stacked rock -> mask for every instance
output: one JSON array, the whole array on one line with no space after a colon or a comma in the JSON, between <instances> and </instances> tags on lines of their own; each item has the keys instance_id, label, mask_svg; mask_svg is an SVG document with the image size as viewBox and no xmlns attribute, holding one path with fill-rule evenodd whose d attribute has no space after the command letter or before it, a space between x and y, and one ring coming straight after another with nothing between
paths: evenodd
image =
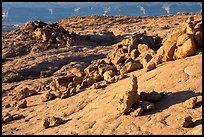
<instances>
[{"instance_id":1,"label":"stacked rock","mask_svg":"<svg viewBox=\"0 0 204 137\"><path fill-rule=\"evenodd\" d=\"M166 39L163 40L162 44L163 44L157 52L156 56L157 58L160 57L162 61L169 61L187 57L190 56L195 55L197 52L202 51L202 20L194 21L194 18L190 16L183 27L169 34Z\"/></svg>"}]
</instances>

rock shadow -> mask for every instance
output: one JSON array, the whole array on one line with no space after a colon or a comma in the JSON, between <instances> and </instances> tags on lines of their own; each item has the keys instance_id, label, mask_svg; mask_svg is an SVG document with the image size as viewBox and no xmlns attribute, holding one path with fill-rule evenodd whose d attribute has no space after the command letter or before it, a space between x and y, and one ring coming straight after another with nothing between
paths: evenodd
<instances>
[{"instance_id":1,"label":"rock shadow","mask_svg":"<svg viewBox=\"0 0 204 137\"><path fill-rule=\"evenodd\" d=\"M155 108L154 110L150 110L143 113L142 115L149 115L154 114L158 112L160 112L166 109L167 109L173 105L178 104L184 102L192 97L198 96L202 96L202 93L195 93L195 92L191 90L186 90L188 91L180 91L172 93L171 92L167 94L163 95L161 101L155 103ZM194 107L196 108L200 107L202 104L202 102L197 102L196 106Z\"/></svg>"}]
</instances>

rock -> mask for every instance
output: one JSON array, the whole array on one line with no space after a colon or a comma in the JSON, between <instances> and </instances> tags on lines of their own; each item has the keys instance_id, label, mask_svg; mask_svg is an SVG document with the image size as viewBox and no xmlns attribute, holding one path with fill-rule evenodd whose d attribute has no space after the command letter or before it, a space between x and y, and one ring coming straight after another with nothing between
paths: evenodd
<instances>
[{"instance_id":1,"label":"rock","mask_svg":"<svg viewBox=\"0 0 204 137\"><path fill-rule=\"evenodd\" d=\"M141 92L140 95L140 100L143 101L157 102L161 100L162 96L162 95L157 92L153 91L148 93L146 92Z\"/></svg>"},{"instance_id":2,"label":"rock","mask_svg":"<svg viewBox=\"0 0 204 137\"><path fill-rule=\"evenodd\" d=\"M134 117L140 116L144 110L143 108L137 108L137 109L131 112L130 113L131 116Z\"/></svg>"},{"instance_id":3,"label":"rock","mask_svg":"<svg viewBox=\"0 0 204 137\"><path fill-rule=\"evenodd\" d=\"M82 83L82 87L89 87L95 82L93 78L91 77L87 77L89 78L85 78Z\"/></svg>"},{"instance_id":4,"label":"rock","mask_svg":"<svg viewBox=\"0 0 204 137\"><path fill-rule=\"evenodd\" d=\"M192 118L190 115L186 114L178 114L176 115L175 113L166 118L166 123L170 126L174 127L175 128L183 127L187 127L191 124L193 123Z\"/></svg>"},{"instance_id":5,"label":"rock","mask_svg":"<svg viewBox=\"0 0 204 137\"><path fill-rule=\"evenodd\" d=\"M85 75L85 74L81 69L77 68L72 68L70 71L72 74L78 77L81 77Z\"/></svg>"},{"instance_id":6,"label":"rock","mask_svg":"<svg viewBox=\"0 0 204 137\"><path fill-rule=\"evenodd\" d=\"M50 127L60 126L58 125L62 124L63 121L62 118L56 117L55 116L49 117L49 116L43 119L43 127L46 129Z\"/></svg>"},{"instance_id":7,"label":"rock","mask_svg":"<svg viewBox=\"0 0 204 137\"><path fill-rule=\"evenodd\" d=\"M139 55L139 53L137 49L133 49L130 54L130 56L132 59L136 59Z\"/></svg>"},{"instance_id":8,"label":"rock","mask_svg":"<svg viewBox=\"0 0 204 137\"><path fill-rule=\"evenodd\" d=\"M118 70L116 68L114 65L102 64L100 64L98 67L98 71L101 76L103 76L103 74L107 71L112 70L113 72Z\"/></svg>"},{"instance_id":9,"label":"rock","mask_svg":"<svg viewBox=\"0 0 204 137\"><path fill-rule=\"evenodd\" d=\"M41 99L44 103L45 102L52 100L56 98L55 94L50 93L50 91L46 92L46 93L42 95Z\"/></svg>"},{"instance_id":10,"label":"rock","mask_svg":"<svg viewBox=\"0 0 204 137\"><path fill-rule=\"evenodd\" d=\"M183 45L177 48L174 54L175 54L174 57L176 59L184 58L190 56L194 55L196 52L196 46L194 41L193 38L189 38Z\"/></svg>"},{"instance_id":11,"label":"rock","mask_svg":"<svg viewBox=\"0 0 204 137\"><path fill-rule=\"evenodd\" d=\"M176 46L176 42L174 41L175 42L169 41L167 41L163 44L164 48L163 46L164 50L164 54L165 52L164 57L164 61L169 61L173 60L174 50L175 52Z\"/></svg>"},{"instance_id":12,"label":"rock","mask_svg":"<svg viewBox=\"0 0 204 137\"><path fill-rule=\"evenodd\" d=\"M68 86L69 83L73 82L73 77L75 76L60 76L62 77L54 78L54 79L50 84L50 89L51 89L56 92L56 91L60 91L63 92L67 90Z\"/></svg>"},{"instance_id":13,"label":"rock","mask_svg":"<svg viewBox=\"0 0 204 137\"><path fill-rule=\"evenodd\" d=\"M133 75L132 75L130 80L130 84L127 86L129 86L127 91L124 93L119 93L118 96L118 107L117 105L118 114L123 114L129 111L133 105L134 104L138 101L139 101L140 96L137 93L138 86L137 83L137 77L136 77Z\"/></svg>"},{"instance_id":14,"label":"rock","mask_svg":"<svg viewBox=\"0 0 204 137\"><path fill-rule=\"evenodd\" d=\"M71 95L75 93L76 93L77 89L76 91L76 87L72 87L74 88L71 88L69 92L70 94Z\"/></svg>"},{"instance_id":15,"label":"rock","mask_svg":"<svg viewBox=\"0 0 204 137\"><path fill-rule=\"evenodd\" d=\"M191 35L184 33L186 34L182 34L182 35L178 37L176 45L178 47L183 45L188 39L192 37Z\"/></svg>"},{"instance_id":16,"label":"rock","mask_svg":"<svg viewBox=\"0 0 204 137\"><path fill-rule=\"evenodd\" d=\"M155 105L152 103L148 101L141 101L137 103L137 106L140 107L145 110L150 110L155 109Z\"/></svg>"},{"instance_id":17,"label":"rock","mask_svg":"<svg viewBox=\"0 0 204 137\"><path fill-rule=\"evenodd\" d=\"M5 113L7 114L3 115L2 119L2 123L6 123L12 121L13 119L12 115L9 113Z\"/></svg>"},{"instance_id":18,"label":"rock","mask_svg":"<svg viewBox=\"0 0 204 137\"><path fill-rule=\"evenodd\" d=\"M135 70L140 69L143 67L139 60L135 61L131 61L125 64L124 68L123 69L124 72L127 73L131 72Z\"/></svg>"},{"instance_id":19,"label":"rock","mask_svg":"<svg viewBox=\"0 0 204 137\"><path fill-rule=\"evenodd\" d=\"M27 101L25 99L23 100L18 103L17 104L17 108L26 108L27 106Z\"/></svg>"},{"instance_id":20,"label":"rock","mask_svg":"<svg viewBox=\"0 0 204 137\"><path fill-rule=\"evenodd\" d=\"M107 86L107 82L106 81L102 81L100 82L94 83L92 86L93 89L97 89Z\"/></svg>"},{"instance_id":21,"label":"rock","mask_svg":"<svg viewBox=\"0 0 204 137\"><path fill-rule=\"evenodd\" d=\"M122 55L114 57L111 61L114 65L121 63L123 63L125 60L125 55L123 53Z\"/></svg>"},{"instance_id":22,"label":"rock","mask_svg":"<svg viewBox=\"0 0 204 137\"><path fill-rule=\"evenodd\" d=\"M127 47L128 53L129 53L134 49L136 49L138 42L138 41L137 37L133 36L129 36L131 37L126 37L122 42L123 47Z\"/></svg>"},{"instance_id":23,"label":"rock","mask_svg":"<svg viewBox=\"0 0 204 137\"><path fill-rule=\"evenodd\" d=\"M146 66L149 61L153 58L152 55L147 53L142 60L143 67Z\"/></svg>"},{"instance_id":24,"label":"rock","mask_svg":"<svg viewBox=\"0 0 204 137\"><path fill-rule=\"evenodd\" d=\"M195 32L200 31L202 31L202 20L200 20L195 24L194 29Z\"/></svg>"},{"instance_id":25,"label":"rock","mask_svg":"<svg viewBox=\"0 0 204 137\"><path fill-rule=\"evenodd\" d=\"M194 26L194 24L192 23L187 23L186 26L186 33L192 35L195 33Z\"/></svg>"},{"instance_id":26,"label":"rock","mask_svg":"<svg viewBox=\"0 0 204 137\"><path fill-rule=\"evenodd\" d=\"M4 107L4 108L8 108L12 106L10 104L6 104Z\"/></svg>"},{"instance_id":27,"label":"rock","mask_svg":"<svg viewBox=\"0 0 204 137\"><path fill-rule=\"evenodd\" d=\"M83 79L82 77L75 77L74 76L73 81L75 88L77 85L82 83Z\"/></svg>"},{"instance_id":28,"label":"rock","mask_svg":"<svg viewBox=\"0 0 204 137\"><path fill-rule=\"evenodd\" d=\"M143 53L149 50L149 49L148 45L144 44L138 44L138 49L139 53Z\"/></svg>"},{"instance_id":29,"label":"rock","mask_svg":"<svg viewBox=\"0 0 204 137\"><path fill-rule=\"evenodd\" d=\"M201 31L197 31L194 36L195 42L198 47L202 48L202 32Z\"/></svg>"},{"instance_id":30,"label":"rock","mask_svg":"<svg viewBox=\"0 0 204 137\"><path fill-rule=\"evenodd\" d=\"M112 70L107 70L109 71L106 71L103 75L104 80L109 81L115 74L116 76L116 72Z\"/></svg>"},{"instance_id":31,"label":"rock","mask_svg":"<svg viewBox=\"0 0 204 137\"><path fill-rule=\"evenodd\" d=\"M49 126L55 126L53 127L58 126L63 122L62 118L57 117L53 116L49 118L49 122L50 122Z\"/></svg>"},{"instance_id":32,"label":"rock","mask_svg":"<svg viewBox=\"0 0 204 137\"><path fill-rule=\"evenodd\" d=\"M156 54L153 58L153 63L154 61L155 65L161 64L163 61L163 55Z\"/></svg>"},{"instance_id":33,"label":"rock","mask_svg":"<svg viewBox=\"0 0 204 137\"><path fill-rule=\"evenodd\" d=\"M44 118L43 121L43 126L46 130L48 128L50 123L48 119L49 118Z\"/></svg>"},{"instance_id":34,"label":"rock","mask_svg":"<svg viewBox=\"0 0 204 137\"><path fill-rule=\"evenodd\" d=\"M188 17L188 19L186 21L186 23L192 23L194 21L194 17L192 16Z\"/></svg>"},{"instance_id":35,"label":"rock","mask_svg":"<svg viewBox=\"0 0 204 137\"><path fill-rule=\"evenodd\" d=\"M145 66L146 71L148 71L152 70L156 68L156 62L155 64L154 60L152 60L148 62Z\"/></svg>"},{"instance_id":36,"label":"rock","mask_svg":"<svg viewBox=\"0 0 204 137\"><path fill-rule=\"evenodd\" d=\"M183 103L186 108L189 109L193 109L195 106L197 102L197 97L193 97L187 100Z\"/></svg>"},{"instance_id":37,"label":"rock","mask_svg":"<svg viewBox=\"0 0 204 137\"><path fill-rule=\"evenodd\" d=\"M95 81L97 82L103 80L102 76L99 74L99 71L95 71L94 73L90 75L94 80Z\"/></svg>"},{"instance_id":38,"label":"rock","mask_svg":"<svg viewBox=\"0 0 204 137\"><path fill-rule=\"evenodd\" d=\"M98 65L100 64L96 63L92 63L94 64L91 64L87 67L84 69L85 74L88 75L89 75L93 72L97 71L98 69Z\"/></svg>"},{"instance_id":39,"label":"rock","mask_svg":"<svg viewBox=\"0 0 204 137\"><path fill-rule=\"evenodd\" d=\"M25 118L25 116L20 114L15 114L11 115L10 113L5 113L7 114L3 115L2 119L2 123L6 123L14 120L18 120L24 118Z\"/></svg>"},{"instance_id":40,"label":"rock","mask_svg":"<svg viewBox=\"0 0 204 137\"><path fill-rule=\"evenodd\" d=\"M14 99L16 99L18 101L23 99L32 95L37 95L38 94L36 90L29 86L24 86L26 87L22 86L22 88L20 85L18 88L17 86L14 90L17 92L15 96L14 95Z\"/></svg>"}]
</instances>

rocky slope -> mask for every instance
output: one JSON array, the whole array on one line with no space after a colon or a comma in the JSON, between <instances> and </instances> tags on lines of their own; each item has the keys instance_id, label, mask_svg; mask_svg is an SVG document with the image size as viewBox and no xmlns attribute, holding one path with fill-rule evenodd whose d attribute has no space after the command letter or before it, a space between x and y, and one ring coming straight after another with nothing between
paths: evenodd
<instances>
[{"instance_id":1,"label":"rocky slope","mask_svg":"<svg viewBox=\"0 0 204 137\"><path fill-rule=\"evenodd\" d=\"M175 15L152 17L110 17L106 16L100 17L95 16L79 17L73 17L64 19L52 24L47 24L41 21L28 22L19 29L3 34L2 47L2 116L2 128L3 134L202 134L202 71L202 19L200 14L180 14Z\"/></svg>"}]
</instances>

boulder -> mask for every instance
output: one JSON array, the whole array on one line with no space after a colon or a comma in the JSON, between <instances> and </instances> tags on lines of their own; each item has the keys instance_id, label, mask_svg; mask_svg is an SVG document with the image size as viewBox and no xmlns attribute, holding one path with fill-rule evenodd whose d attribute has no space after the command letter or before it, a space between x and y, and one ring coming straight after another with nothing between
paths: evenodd
<instances>
[{"instance_id":1,"label":"boulder","mask_svg":"<svg viewBox=\"0 0 204 137\"><path fill-rule=\"evenodd\" d=\"M122 93L119 93L117 97L118 99L118 107L117 105L118 114L123 114L127 112L132 108L133 104L134 104L139 101L140 97L137 93L138 86L137 83L137 77L136 77L133 75L132 74L130 81L130 83L129 83L127 91Z\"/></svg>"},{"instance_id":2,"label":"boulder","mask_svg":"<svg viewBox=\"0 0 204 137\"><path fill-rule=\"evenodd\" d=\"M62 125L63 119L62 118L53 116L51 117L47 116L49 117L45 117L43 120L43 127L46 129L51 127L55 127L60 125L61 123Z\"/></svg>"},{"instance_id":3,"label":"boulder","mask_svg":"<svg viewBox=\"0 0 204 137\"><path fill-rule=\"evenodd\" d=\"M188 34L184 33L186 34L182 34L182 35L178 37L176 45L177 47L181 46L190 38L192 38L192 36Z\"/></svg>"},{"instance_id":4,"label":"boulder","mask_svg":"<svg viewBox=\"0 0 204 137\"><path fill-rule=\"evenodd\" d=\"M197 97L193 97L187 100L183 103L186 108L189 109L193 109L195 106L197 102Z\"/></svg>"},{"instance_id":5,"label":"boulder","mask_svg":"<svg viewBox=\"0 0 204 137\"><path fill-rule=\"evenodd\" d=\"M184 58L195 54L196 52L196 46L193 38L189 38L183 45L177 48L174 54L175 54L174 57L176 59Z\"/></svg>"},{"instance_id":6,"label":"boulder","mask_svg":"<svg viewBox=\"0 0 204 137\"><path fill-rule=\"evenodd\" d=\"M125 66L123 68L124 73L128 73L134 71L138 69L141 69L143 67L139 60L135 60L137 61L131 61L125 64Z\"/></svg>"}]
</instances>

